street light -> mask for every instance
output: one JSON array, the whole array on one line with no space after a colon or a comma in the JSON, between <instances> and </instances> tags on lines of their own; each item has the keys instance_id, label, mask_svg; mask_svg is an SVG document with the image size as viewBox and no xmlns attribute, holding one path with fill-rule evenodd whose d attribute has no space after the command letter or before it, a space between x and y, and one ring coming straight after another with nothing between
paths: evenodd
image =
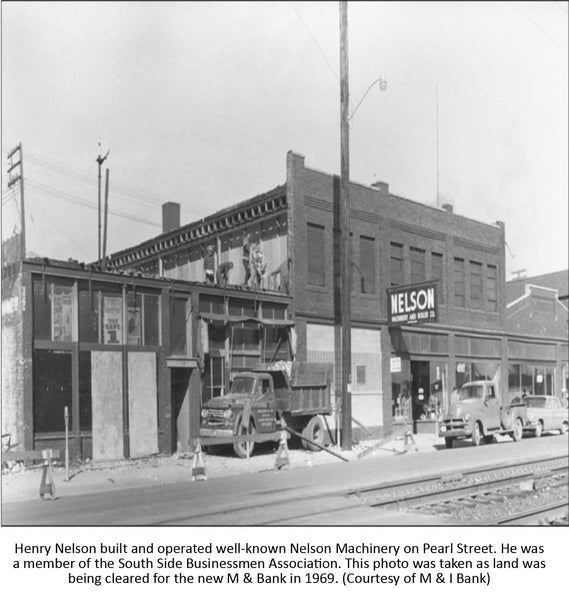
<instances>
[{"instance_id":1,"label":"street light","mask_svg":"<svg viewBox=\"0 0 569 600\"><path fill-rule=\"evenodd\" d=\"M382 75L377 79L373 82L370 85L360 100L355 108L352 112L348 117L348 121L350 121L367 95L377 83L380 91L385 91L387 87L387 82Z\"/></svg>"}]
</instances>

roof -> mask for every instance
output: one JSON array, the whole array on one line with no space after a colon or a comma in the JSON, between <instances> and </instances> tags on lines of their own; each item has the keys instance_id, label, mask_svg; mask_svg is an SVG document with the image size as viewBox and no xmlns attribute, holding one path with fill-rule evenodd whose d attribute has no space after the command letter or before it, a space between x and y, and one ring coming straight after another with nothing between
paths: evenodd
<instances>
[{"instance_id":1,"label":"roof","mask_svg":"<svg viewBox=\"0 0 569 600\"><path fill-rule=\"evenodd\" d=\"M557 290L559 299L567 299L569 292L569 269L545 274L532 277L528 277L512 280L506 282L506 301L508 304L524 295L526 290L526 285L530 284L546 288Z\"/></svg>"}]
</instances>

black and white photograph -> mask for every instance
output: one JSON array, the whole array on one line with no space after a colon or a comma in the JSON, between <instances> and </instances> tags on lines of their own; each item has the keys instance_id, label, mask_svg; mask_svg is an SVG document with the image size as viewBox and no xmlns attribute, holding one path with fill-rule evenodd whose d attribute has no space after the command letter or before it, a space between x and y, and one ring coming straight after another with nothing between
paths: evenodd
<instances>
[{"instance_id":1,"label":"black and white photograph","mask_svg":"<svg viewBox=\"0 0 569 600\"><path fill-rule=\"evenodd\" d=\"M40 574L65 598L100 587L133 591L144 585L211 585L256 597L260 583L283 596L288 587L370 596L386 593L435 593L443 598L545 586L563 575L559 548L566 548L569 500L568 2L5 2L1 2L2 110L2 575L24 590Z\"/></svg>"}]
</instances>

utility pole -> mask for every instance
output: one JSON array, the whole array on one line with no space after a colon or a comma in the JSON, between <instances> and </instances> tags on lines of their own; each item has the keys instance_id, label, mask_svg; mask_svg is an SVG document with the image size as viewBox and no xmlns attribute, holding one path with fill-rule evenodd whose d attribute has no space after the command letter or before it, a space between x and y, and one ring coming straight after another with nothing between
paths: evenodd
<instances>
[{"instance_id":1,"label":"utility pole","mask_svg":"<svg viewBox=\"0 0 569 600\"><path fill-rule=\"evenodd\" d=\"M343 0L340 4L340 90L341 112L341 168L340 191L340 212L341 234L340 243L341 313L342 317L341 356L341 380L342 412L341 429L342 435L341 444L343 450L352 450L352 412L351 389L351 296L350 275L351 267L350 225L349 170L349 77L347 19L347 2Z\"/></svg>"},{"instance_id":2,"label":"utility pole","mask_svg":"<svg viewBox=\"0 0 569 600\"><path fill-rule=\"evenodd\" d=\"M100 261L102 256L101 253L101 167L103 163L109 155L110 149L103 158L101 155L100 144L99 142L99 153L96 161L98 164L98 260Z\"/></svg>"},{"instance_id":3,"label":"utility pole","mask_svg":"<svg viewBox=\"0 0 569 600\"><path fill-rule=\"evenodd\" d=\"M109 170L107 167L106 172L105 188L104 211L104 216L103 239L102 262L102 267L105 271L106 263L107 236L107 225L108 205L109 183Z\"/></svg>"},{"instance_id":4,"label":"utility pole","mask_svg":"<svg viewBox=\"0 0 569 600\"><path fill-rule=\"evenodd\" d=\"M21 222L20 241L20 248L21 260L24 260L26 256L25 229L25 215L24 192L24 182L23 159L22 143L20 141L19 145L9 152L7 156L10 162L10 166L7 171L9 176L8 187L9 189L19 181L20 183L20 218ZM16 175L12 175L12 171L19 167L19 171ZM16 153L18 153L17 157L13 158Z\"/></svg>"}]
</instances>

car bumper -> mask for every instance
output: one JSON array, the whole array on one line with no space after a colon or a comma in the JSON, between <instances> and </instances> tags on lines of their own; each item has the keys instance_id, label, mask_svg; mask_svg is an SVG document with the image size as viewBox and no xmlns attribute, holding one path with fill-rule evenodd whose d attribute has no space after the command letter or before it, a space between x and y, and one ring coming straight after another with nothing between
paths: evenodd
<instances>
[{"instance_id":1,"label":"car bumper","mask_svg":"<svg viewBox=\"0 0 569 600\"><path fill-rule=\"evenodd\" d=\"M200 437L233 437L233 431L229 429L202 428L200 428L199 433Z\"/></svg>"}]
</instances>

